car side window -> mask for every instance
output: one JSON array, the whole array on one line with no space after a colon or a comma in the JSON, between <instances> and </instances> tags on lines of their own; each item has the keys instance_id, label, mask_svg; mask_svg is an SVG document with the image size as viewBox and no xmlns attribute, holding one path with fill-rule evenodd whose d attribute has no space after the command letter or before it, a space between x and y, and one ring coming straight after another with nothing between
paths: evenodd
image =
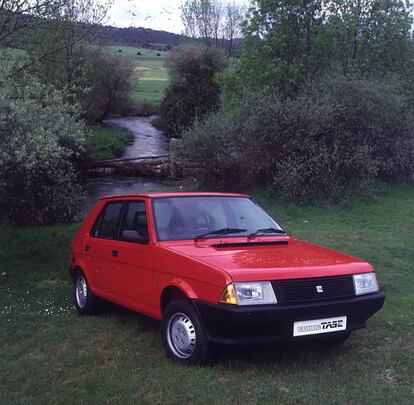
<instances>
[{"instance_id":1,"label":"car side window","mask_svg":"<svg viewBox=\"0 0 414 405\"><path fill-rule=\"evenodd\" d=\"M103 209L94 227L92 232L92 236L100 238L109 239L116 239L119 225L120 216L123 204L123 202L115 202L113 203L107 203Z\"/></svg>"},{"instance_id":2,"label":"car side window","mask_svg":"<svg viewBox=\"0 0 414 405\"><path fill-rule=\"evenodd\" d=\"M149 242L149 237L147 219L146 208L145 201L130 201L127 205L121 226L120 236L120 240L128 242L139 243L145 244Z\"/></svg>"}]
</instances>

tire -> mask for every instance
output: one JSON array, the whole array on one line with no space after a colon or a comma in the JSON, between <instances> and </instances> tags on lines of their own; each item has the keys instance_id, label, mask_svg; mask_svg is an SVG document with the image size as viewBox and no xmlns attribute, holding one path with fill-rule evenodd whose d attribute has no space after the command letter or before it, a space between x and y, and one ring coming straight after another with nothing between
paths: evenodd
<instances>
[{"instance_id":1,"label":"tire","mask_svg":"<svg viewBox=\"0 0 414 405\"><path fill-rule=\"evenodd\" d=\"M349 338L351 334L350 332L346 332L339 335L334 336L330 337L326 337L326 338L322 340L322 344L327 347L333 348L337 347L341 345Z\"/></svg>"},{"instance_id":2,"label":"tire","mask_svg":"<svg viewBox=\"0 0 414 405\"><path fill-rule=\"evenodd\" d=\"M209 357L210 351L210 344L208 340L202 323L192 303L187 300L177 300L169 304L164 313L161 325L161 336L164 349L168 357L183 365L200 365L205 364Z\"/></svg>"},{"instance_id":3,"label":"tire","mask_svg":"<svg viewBox=\"0 0 414 405\"><path fill-rule=\"evenodd\" d=\"M98 308L98 303L99 299L93 293L90 288L86 278L83 272L79 270L76 273L73 279L73 296L74 304L76 308L78 313L82 315L91 315L96 313Z\"/></svg>"}]
</instances>

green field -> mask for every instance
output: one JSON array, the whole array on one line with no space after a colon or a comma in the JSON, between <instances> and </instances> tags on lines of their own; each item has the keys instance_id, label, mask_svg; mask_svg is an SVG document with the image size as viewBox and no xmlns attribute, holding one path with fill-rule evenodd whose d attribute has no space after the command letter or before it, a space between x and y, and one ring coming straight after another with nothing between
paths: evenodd
<instances>
[{"instance_id":1,"label":"green field","mask_svg":"<svg viewBox=\"0 0 414 405\"><path fill-rule=\"evenodd\" d=\"M105 49L112 53L130 56L136 60L137 64L137 79L133 86L131 97L136 102L141 104L146 103L152 106L158 107L160 105L165 93L165 90L168 85L168 72L165 66L165 60L168 54L167 52L162 52L150 50L144 48L140 48L127 46L106 46ZM137 55L139 51L142 55Z\"/></svg>"},{"instance_id":2,"label":"green field","mask_svg":"<svg viewBox=\"0 0 414 405\"><path fill-rule=\"evenodd\" d=\"M134 140L134 135L126 129L95 126L97 127L92 127L87 136L86 155L86 160L99 160L112 159L122 157L128 144Z\"/></svg>"},{"instance_id":3,"label":"green field","mask_svg":"<svg viewBox=\"0 0 414 405\"><path fill-rule=\"evenodd\" d=\"M369 321L368 329L358 331L340 348L327 350L317 345L296 347L277 345L222 349L210 364L203 368L187 368L179 366L166 359L161 346L158 322L113 306L99 316L79 317L72 306L69 296L71 291L67 271L69 260L69 242L78 225L68 225L19 229L4 226L0 231L0 403L250 403L329 404L339 403L360 404L414 403L414 243L414 188L410 186L389 186L374 200L355 198L341 205L329 208L300 208L286 204L264 191L254 194L296 236L348 252L370 261L377 269L381 285L386 294L385 308Z\"/></svg>"}]
</instances>

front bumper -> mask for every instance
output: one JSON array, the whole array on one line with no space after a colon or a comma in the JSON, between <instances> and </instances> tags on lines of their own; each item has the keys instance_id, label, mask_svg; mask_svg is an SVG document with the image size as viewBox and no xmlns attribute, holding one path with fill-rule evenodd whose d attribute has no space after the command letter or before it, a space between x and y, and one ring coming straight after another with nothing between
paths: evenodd
<instances>
[{"instance_id":1,"label":"front bumper","mask_svg":"<svg viewBox=\"0 0 414 405\"><path fill-rule=\"evenodd\" d=\"M347 333L365 327L367 319L382 308L385 297L382 292L375 293L348 299L305 304L283 305L279 304L248 306L237 306L221 304L214 305L198 301L194 301L196 307L206 329L208 339L213 342L229 344L244 344L292 340L300 340L318 337L323 338L334 335ZM337 316L347 316L347 326L346 331L299 337L293 337L293 322L300 321L327 318Z\"/></svg>"}]
</instances>

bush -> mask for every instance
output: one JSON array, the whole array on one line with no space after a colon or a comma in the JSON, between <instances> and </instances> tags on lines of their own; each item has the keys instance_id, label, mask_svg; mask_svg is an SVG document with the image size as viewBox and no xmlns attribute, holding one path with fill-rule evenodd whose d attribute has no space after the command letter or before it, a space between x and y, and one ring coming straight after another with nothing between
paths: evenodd
<instances>
[{"instance_id":1,"label":"bush","mask_svg":"<svg viewBox=\"0 0 414 405\"><path fill-rule=\"evenodd\" d=\"M197 118L200 119L206 114L217 109L220 95L219 89L214 80L216 74L224 69L227 64L227 60L223 52L220 50L192 44L187 44L176 48L170 55L167 64L169 70L171 82L161 106L161 124L165 131L172 136L179 137L182 131L190 127Z\"/></svg>"},{"instance_id":2,"label":"bush","mask_svg":"<svg viewBox=\"0 0 414 405\"><path fill-rule=\"evenodd\" d=\"M197 162L204 168L197 173L200 178L227 189L245 188L260 184L272 183L283 190L295 201L331 201L340 198L350 186L367 190L377 178L394 179L406 178L412 175L414 167L414 133L413 116L404 99L400 97L397 90L387 85L373 82L337 78L322 80L318 84L308 85L296 99L280 99L272 95L257 91L249 91L242 98L238 106L212 115L202 123L198 123L184 135L184 154Z\"/></svg>"},{"instance_id":3,"label":"bush","mask_svg":"<svg viewBox=\"0 0 414 405\"><path fill-rule=\"evenodd\" d=\"M62 93L42 84L36 79L27 77L20 82L2 80L0 88L0 211L18 224L41 224L61 221L66 222L75 219L78 213L78 206L82 193L77 183L73 162L83 150L85 138L85 128L81 121L77 120L77 111L63 101L65 97Z\"/></svg>"}]
</instances>

